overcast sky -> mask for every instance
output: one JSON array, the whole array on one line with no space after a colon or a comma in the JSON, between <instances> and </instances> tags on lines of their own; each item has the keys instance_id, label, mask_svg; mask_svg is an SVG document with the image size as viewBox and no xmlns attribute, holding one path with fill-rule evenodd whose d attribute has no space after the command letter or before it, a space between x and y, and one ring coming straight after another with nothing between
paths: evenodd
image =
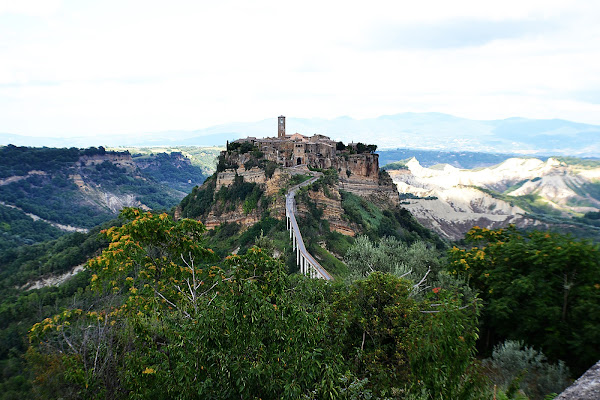
<instances>
[{"instance_id":1,"label":"overcast sky","mask_svg":"<svg viewBox=\"0 0 600 400\"><path fill-rule=\"evenodd\" d=\"M70 0L0 0L0 132L39 136L68 136L198 129L221 123L259 120L283 114L294 117L368 117L405 112L442 112L474 119L492 119L512 117L557 118L600 124L600 1L514 0L311 1L268 1L198 0L188 1Z\"/></svg>"}]
</instances>

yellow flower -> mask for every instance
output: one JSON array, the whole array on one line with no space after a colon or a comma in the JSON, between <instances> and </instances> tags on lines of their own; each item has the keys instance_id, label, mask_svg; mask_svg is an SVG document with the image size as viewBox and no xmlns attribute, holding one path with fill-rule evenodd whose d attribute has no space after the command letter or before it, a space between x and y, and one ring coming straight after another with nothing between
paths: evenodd
<instances>
[{"instance_id":1,"label":"yellow flower","mask_svg":"<svg viewBox=\"0 0 600 400\"><path fill-rule=\"evenodd\" d=\"M146 368L146 369L141 372L144 374L154 374L156 372L153 368L147 367Z\"/></svg>"}]
</instances>

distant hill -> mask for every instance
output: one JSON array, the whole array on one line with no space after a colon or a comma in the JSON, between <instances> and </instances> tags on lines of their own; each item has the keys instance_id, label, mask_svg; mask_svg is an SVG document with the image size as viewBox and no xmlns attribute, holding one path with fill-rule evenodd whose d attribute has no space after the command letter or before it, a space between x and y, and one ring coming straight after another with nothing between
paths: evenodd
<instances>
[{"instance_id":1,"label":"distant hill","mask_svg":"<svg viewBox=\"0 0 600 400\"><path fill-rule=\"evenodd\" d=\"M195 165L181 152L173 151L142 154L125 151L107 151L103 148L38 148L7 146L0 148L0 249L35 243L57 238L67 232L79 231L83 232L114 217L124 206L134 206L149 209L169 209L178 203L194 186L202 184L207 176L214 171L214 160L219 149L209 149L198 153L198 159L206 159L203 166Z\"/></svg>"},{"instance_id":2,"label":"distant hill","mask_svg":"<svg viewBox=\"0 0 600 400\"><path fill-rule=\"evenodd\" d=\"M549 158L545 161L535 158L510 158L494 166L472 169L459 169L447 164L433 167L424 167L415 157L403 164L403 168L388 171L397 186L405 207L424 225L453 240L460 240L468 230L475 225L488 228L498 228L512 223L520 227L537 227L555 229L597 239L600 233L597 215L600 210L600 161L582 160L571 158Z\"/></svg>"},{"instance_id":3,"label":"distant hill","mask_svg":"<svg viewBox=\"0 0 600 400\"><path fill-rule=\"evenodd\" d=\"M529 155L569 155L583 157L600 157L600 126L557 119L542 120L521 118L511 118L500 120L473 120L440 113L402 113L365 119L355 119L348 117L340 117L333 119L287 117L286 126L289 133L298 132L307 135L319 133L344 142L361 141L377 144L380 149L408 148L428 150L461 151ZM125 135L104 135L95 137L61 138L36 138L0 133L0 144L63 146L176 146L181 145L204 146L223 145L226 141L248 136L263 137L276 136L278 122L273 118L253 122L224 124L192 131L174 131Z\"/></svg>"}]
</instances>

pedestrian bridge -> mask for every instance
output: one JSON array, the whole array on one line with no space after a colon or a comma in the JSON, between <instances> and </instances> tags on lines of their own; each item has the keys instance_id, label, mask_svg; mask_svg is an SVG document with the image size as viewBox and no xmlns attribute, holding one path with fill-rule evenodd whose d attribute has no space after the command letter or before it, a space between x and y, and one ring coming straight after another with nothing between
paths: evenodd
<instances>
[{"instance_id":1,"label":"pedestrian bridge","mask_svg":"<svg viewBox=\"0 0 600 400\"><path fill-rule=\"evenodd\" d=\"M316 173L312 178L293 187L289 190L286 196L286 218L287 226L293 246L293 249L296 253L296 261L301 273L307 275L312 278L318 278L328 280L333 280L333 278L315 259L306 249L295 216L296 209L295 196L298 189L313 183L323 175L320 173Z\"/></svg>"}]
</instances>

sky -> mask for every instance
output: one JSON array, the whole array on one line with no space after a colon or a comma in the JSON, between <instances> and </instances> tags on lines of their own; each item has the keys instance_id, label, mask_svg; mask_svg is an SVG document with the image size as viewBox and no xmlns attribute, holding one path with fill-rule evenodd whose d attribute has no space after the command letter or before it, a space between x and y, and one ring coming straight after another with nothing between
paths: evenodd
<instances>
[{"instance_id":1,"label":"sky","mask_svg":"<svg viewBox=\"0 0 600 400\"><path fill-rule=\"evenodd\" d=\"M600 125L600 1L583 0L452 0L334 1L320 0L286 1L196 0L192 1L74 0L0 0L0 132L24 135L63 137L199 129L223 123L256 121L281 115L306 118L348 116L359 119L406 112L441 112L472 119L531 118L559 118Z\"/></svg>"}]
</instances>

